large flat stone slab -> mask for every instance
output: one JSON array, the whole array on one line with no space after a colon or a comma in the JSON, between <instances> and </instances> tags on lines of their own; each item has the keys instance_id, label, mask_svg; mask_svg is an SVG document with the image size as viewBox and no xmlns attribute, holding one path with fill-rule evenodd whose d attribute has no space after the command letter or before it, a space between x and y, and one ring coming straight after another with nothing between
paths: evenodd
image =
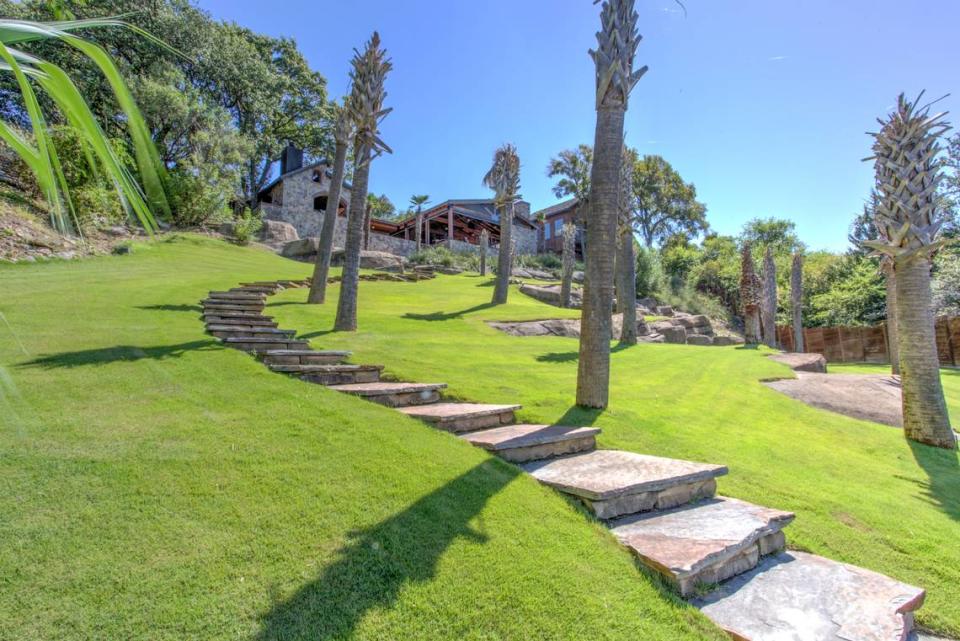
<instances>
[{"instance_id":1,"label":"large flat stone slab","mask_svg":"<svg viewBox=\"0 0 960 641\"><path fill-rule=\"evenodd\" d=\"M622 515L658 509L667 509L693 501L713 496L716 490L716 477L728 473L726 466L698 463L615 450L600 450L592 452L525 464L522 468L543 483L580 498L599 518L608 519Z\"/></svg>"},{"instance_id":2,"label":"large flat stone slab","mask_svg":"<svg viewBox=\"0 0 960 641\"><path fill-rule=\"evenodd\" d=\"M784 539L781 530L793 520L795 514L756 505L730 498L719 497L677 508L621 518L609 523L613 534L637 555L644 564L659 572L674 584L684 596L693 593L699 583L707 584L716 583L754 567L762 556L783 550Z\"/></svg>"},{"instance_id":3,"label":"large flat stone slab","mask_svg":"<svg viewBox=\"0 0 960 641\"><path fill-rule=\"evenodd\" d=\"M735 638L756 641L902 641L909 635L912 625L911 612L923 605L924 590L900 582L880 574L806 553L790 552L769 557L753 570L729 581L712 593L694 603L707 616Z\"/></svg>"},{"instance_id":4,"label":"large flat stone slab","mask_svg":"<svg viewBox=\"0 0 960 641\"><path fill-rule=\"evenodd\" d=\"M801 371L827 374L827 363L826 359L822 354L816 353L786 353L773 354L769 356L770 359L787 365L796 371Z\"/></svg>"},{"instance_id":5,"label":"large flat stone slab","mask_svg":"<svg viewBox=\"0 0 960 641\"><path fill-rule=\"evenodd\" d=\"M292 365L331 364L338 363L350 357L352 353L348 351L297 349L292 350L286 349L264 351L257 355L266 365Z\"/></svg>"},{"instance_id":6,"label":"large flat stone slab","mask_svg":"<svg viewBox=\"0 0 960 641\"><path fill-rule=\"evenodd\" d=\"M437 403L429 406L403 408L399 410L410 416L430 423L438 428L457 433L501 426L512 423L514 419L514 412L519 409L521 405L509 405L466 403Z\"/></svg>"},{"instance_id":7,"label":"large flat stone slab","mask_svg":"<svg viewBox=\"0 0 960 641\"><path fill-rule=\"evenodd\" d=\"M872 421L896 427L902 427L901 385L898 377L880 374L822 374L799 371L796 379L768 381L763 384L771 388L814 407L846 415L855 418Z\"/></svg>"},{"instance_id":8,"label":"large flat stone slab","mask_svg":"<svg viewBox=\"0 0 960 641\"><path fill-rule=\"evenodd\" d=\"M595 447L595 436L601 432L598 428L548 425L518 424L477 431L466 434L460 437L474 445L492 452L511 462L523 462L544 459L561 455L590 450Z\"/></svg>"},{"instance_id":9,"label":"large flat stone slab","mask_svg":"<svg viewBox=\"0 0 960 641\"><path fill-rule=\"evenodd\" d=\"M440 391L446 387L446 383L409 383L373 382L330 386L330 389L359 396L390 407L396 407L436 403L439 399Z\"/></svg>"}]
</instances>

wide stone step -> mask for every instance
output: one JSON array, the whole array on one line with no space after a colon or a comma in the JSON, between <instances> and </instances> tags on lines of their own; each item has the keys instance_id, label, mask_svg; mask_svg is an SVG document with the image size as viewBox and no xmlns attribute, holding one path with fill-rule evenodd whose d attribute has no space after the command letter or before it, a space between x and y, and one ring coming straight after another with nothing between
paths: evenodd
<instances>
[{"instance_id":1,"label":"wide stone step","mask_svg":"<svg viewBox=\"0 0 960 641\"><path fill-rule=\"evenodd\" d=\"M227 311L232 312L244 312L259 313L263 311L265 304L261 302L257 303L250 303L235 301L231 302L222 300L205 300L201 302L205 314L206 313L223 312Z\"/></svg>"},{"instance_id":2,"label":"wide stone step","mask_svg":"<svg viewBox=\"0 0 960 641\"><path fill-rule=\"evenodd\" d=\"M436 403L440 397L440 390L447 388L445 383L432 384L412 383L375 382L377 383L353 384L332 386L329 388L342 392L359 396L371 401L391 407L398 407Z\"/></svg>"},{"instance_id":3,"label":"wide stone step","mask_svg":"<svg viewBox=\"0 0 960 641\"><path fill-rule=\"evenodd\" d=\"M290 330L267 327L257 327L251 326L246 328L235 325L221 325L207 324L207 332L219 338L237 337L258 338L291 338L296 334L295 330Z\"/></svg>"},{"instance_id":4,"label":"wide stone step","mask_svg":"<svg viewBox=\"0 0 960 641\"><path fill-rule=\"evenodd\" d=\"M253 301L262 302L266 299L265 294L261 293L254 293L231 291L212 291L208 293L208 300L243 301Z\"/></svg>"},{"instance_id":5,"label":"wide stone step","mask_svg":"<svg viewBox=\"0 0 960 641\"><path fill-rule=\"evenodd\" d=\"M410 416L431 423L437 428L452 432L459 433L507 425L515 421L514 412L519 409L521 405L499 405L468 403L438 403L430 406L404 408L400 410Z\"/></svg>"},{"instance_id":6,"label":"wide stone step","mask_svg":"<svg viewBox=\"0 0 960 641\"><path fill-rule=\"evenodd\" d=\"M326 386L371 383L379 382L383 365L337 364L338 365L301 365L302 368L309 368L309 370L299 375L302 380L309 382Z\"/></svg>"},{"instance_id":7,"label":"wide stone step","mask_svg":"<svg viewBox=\"0 0 960 641\"><path fill-rule=\"evenodd\" d=\"M309 345L307 341L278 338L258 337L251 338L237 337L229 337L221 339L223 343L230 347L245 351L256 352L271 350L306 349Z\"/></svg>"},{"instance_id":8,"label":"wide stone step","mask_svg":"<svg viewBox=\"0 0 960 641\"><path fill-rule=\"evenodd\" d=\"M283 285L277 281L256 281L252 282L244 282L240 283L240 288L275 288L282 289Z\"/></svg>"},{"instance_id":9,"label":"wide stone step","mask_svg":"<svg viewBox=\"0 0 960 641\"><path fill-rule=\"evenodd\" d=\"M230 290L232 292L241 292L265 295L272 295L284 289L282 286L274 284L272 285L250 285L237 287Z\"/></svg>"},{"instance_id":10,"label":"wide stone step","mask_svg":"<svg viewBox=\"0 0 960 641\"><path fill-rule=\"evenodd\" d=\"M719 497L672 509L622 517L608 523L614 535L646 565L661 574L677 587L682 596L691 596L700 585L717 583L754 568L763 556L783 551L785 541L782 529L793 520L794 514L748 503L730 498Z\"/></svg>"},{"instance_id":11,"label":"wide stone step","mask_svg":"<svg viewBox=\"0 0 960 641\"><path fill-rule=\"evenodd\" d=\"M260 352L258 356L267 366L280 365L319 365L340 363L350 357L353 352L345 351L334 351L330 350L318 351L309 349L297 350L269 350Z\"/></svg>"},{"instance_id":12,"label":"wide stone step","mask_svg":"<svg viewBox=\"0 0 960 641\"><path fill-rule=\"evenodd\" d=\"M251 326L266 327L277 327L278 323L271 318L260 315L240 315L236 316L230 315L204 314L203 319L205 323L211 325L233 325L251 327Z\"/></svg>"},{"instance_id":13,"label":"wide stone step","mask_svg":"<svg viewBox=\"0 0 960 641\"><path fill-rule=\"evenodd\" d=\"M311 279L304 279L300 280L279 280L275 282L285 288L295 288L308 287L311 283Z\"/></svg>"},{"instance_id":14,"label":"wide stone step","mask_svg":"<svg viewBox=\"0 0 960 641\"><path fill-rule=\"evenodd\" d=\"M712 497L716 491L716 477L726 474L728 470L723 466L671 459L615 450L598 450L554 459L523 464L522 468L543 483L579 498L601 519L610 519L618 516L657 509L667 509L697 500Z\"/></svg>"},{"instance_id":15,"label":"wide stone step","mask_svg":"<svg viewBox=\"0 0 960 641\"><path fill-rule=\"evenodd\" d=\"M595 449L595 436L601 432L599 428L549 425L518 424L472 432L460 437L474 445L487 450L508 461L517 463L543 459L578 452Z\"/></svg>"},{"instance_id":16,"label":"wide stone step","mask_svg":"<svg viewBox=\"0 0 960 641\"><path fill-rule=\"evenodd\" d=\"M925 595L924 590L900 582L878 573L802 552L786 552L766 558L754 569L723 584L717 590L693 602L702 612L736 639L751 641L902 641L908 637L912 628L912 612L922 605Z\"/></svg>"}]
</instances>

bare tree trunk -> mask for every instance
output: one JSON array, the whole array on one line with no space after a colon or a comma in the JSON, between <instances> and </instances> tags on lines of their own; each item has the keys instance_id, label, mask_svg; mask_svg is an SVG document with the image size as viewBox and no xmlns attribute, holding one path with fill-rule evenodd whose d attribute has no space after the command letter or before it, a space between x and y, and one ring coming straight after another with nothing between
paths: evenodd
<instances>
[{"instance_id":1,"label":"bare tree trunk","mask_svg":"<svg viewBox=\"0 0 960 641\"><path fill-rule=\"evenodd\" d=\"M896 274L892 265L887 261L883 266L886 284L886 318L888 345L888 351L891 367L891 374L900 375L900 365L897 308L897 297Z\"/></svg>"},{"instance_id":2,"label":"bare tree trunk","mask_svg":"<svg viewBox=\"0 0 960 641\"><path fill-rule=\"evenodd\" d=\"M801 353L805 351L803 326L802 317L802 254L796 252L793 257L791 276L791 304L792 320L794 339L794 351Z\"/></svg>"},{"instance_id":3,"label":"bare tree trunk","mask_svg":"<svg viewBox=\"0 0 960 641\"><path fill-rule=\"evenodd\" d=\"M335 229L338 214L341 190L344 176L347 147L347 143L336 143L335 156L333 171L319 242L318 252L314 270L313 278L307 302L311 304L319 304L324 303Z\"/></svg>"},{"instance_id":4,"label":"bare tree trunk","mask_svg":"<svg viewBox=\"0 0 960 641\"><path fill-rule=\"evenodd\" d=\"M361 250L363 238L363 224L365 217L371 155L370 148L365 144L360 143L356 147L354 172L345 245L342 279L334 330L339 331L357 331L357 307Z\"/></svg>"},{"instance_id":5,"label":"bare tree trunk","mask_svg":"<svg viewBox=\"0 0 960 641\"><path fill-rule=\"evenodd\" d=\"M618 305L621 309L623 314L620 344L627 345L637 345L637 317L636 282L636 260L634 250L634 238L632 232L628 227L621 233L619 254L617 262L620 279L620 290L618 294Z\"/></svg>"},{"instance_id":6,"label":"bare tree trunk","mask_svg":"<svg viewBox=\"0 0 960 641\"><path fill-rule=\"evenodd\" d=\"M562 267L561 294L561 306L568 309L571 305L572 282L575 263L575 255L576 227L575 223L568 222L563 226Z\"/></svg>"},{"instance_id":7,"label":"bare tree trunk","mask_svg":"<svg viewBox=\"0 0 960 641\"><path fill-rule=\"evenodd\" d=\"M591 180L589 227L589 242L586 248L584 290L579 351L577 395L577 404L586 407L605 408L609 400L611 317L614 289L614 264L619 206L619 193L625 109L622 105L600 105L597 110L597 119Z\"/></svg>"},{"instance_id":8,"label":"bare tree trunk","mask_svg":"<svg viewBox=\"0 0 960 641\"><path fill-rule=\"evenodd\" d=\"M492 300L493 304L505 304L507 301L512 264L512 227L514 207L513 202L501 206L503 210L500 215L501 232L496 282Z\"/></svg>"},{"instance_id":9,"label":"bare tree trunk","mask_svg":"<svg viewBox=\"0 0 960 641\"><path fill-rule=\"evenodd\" d=\"M479 272L481 276L486 276L487 270L487 256L489 245L489 235L486 229L483 229L480 235L480 261Z\"/></svg>"},{"instance_id":10,"label":"bare tree trunk","mask_svg":"<svg viewBox=\"0 0 960 641\"><path fill-rule=\"evenodd\" d=\"M765 253L763 267L762 308L761 312L763 336L764 342L767 346L773 348L777 347L776 330L777 294L776 267L769 246Z\"/></svg>"},{"instance_id":11,"label":"bare tree trunk","mask_svg":"<svg viewBox=\"0 0 960 641\"><path fill-rule=\"evenodd\" d=\"M417 252L421 251L422 243L423 220L421 210L422 209L418 206L415 219L416 223L415 239L416 243L416 248Z\"/></svg>"},{"instance_id":12,"label":"bare tree trunk","mask_svg":"<svg viewBox=\"0 0 960 641\"><path fill-rule=\"evenodd\" d=\"M950 422L943 393L939 368L930 286L931 263L927 260L908 260L896 265L897 320L899 336L902 398L905 437L911 440L943 448L955 449L957 444Z\"/></svg>"}]
</instances>

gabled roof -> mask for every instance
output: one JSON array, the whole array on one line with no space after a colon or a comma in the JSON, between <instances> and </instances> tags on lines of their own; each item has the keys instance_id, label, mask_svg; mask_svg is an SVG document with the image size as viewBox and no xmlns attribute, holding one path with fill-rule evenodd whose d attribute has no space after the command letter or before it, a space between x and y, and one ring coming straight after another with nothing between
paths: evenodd
<instances>
[{"instance_id":1,"label":"gabled roof","mask_svg":"<svg viewBox=\"0 0 960 641\"><path fill-rule=\"evenodd\" d=\"M333 175L333 171L330 167L327 159L322 159L318 161L307 165L281 175L275 178L258 191L258 196L263 193L268 191L285 179L306 171L322 166L326 166L325 173L328 179L332 179ZM352 187L349 181L345 179L341 188L350 191Z\"/></svg>"},{"instance_id":2,"label":"gabled roof","mask_svg":"<svg viewBox=\"0 0 960 641\"><path fill-rule=\"evenodd\" d=\"M538 220L541 218L545 219L557 215L564 213L576 207L578 203L578 198L572 198L538 211L533 214L533 219Z\"/></svg>"},{"instance_id":3,"label":"gabled roof","mask_svg":"<svg viewBox=\"0 0 960 641\"><path fill-rule=\"evenodd\" d=\"M492 224L499 225L500 217L496 209L493 199L449 199L431 207L422 213L427 215L446 210L452 207L455 214L468 218ZM516 212L513 219L531 228L536 228L535 223ZM415 215L402 220L401 224L414 220Z\"/></svg>"}]
</instances>

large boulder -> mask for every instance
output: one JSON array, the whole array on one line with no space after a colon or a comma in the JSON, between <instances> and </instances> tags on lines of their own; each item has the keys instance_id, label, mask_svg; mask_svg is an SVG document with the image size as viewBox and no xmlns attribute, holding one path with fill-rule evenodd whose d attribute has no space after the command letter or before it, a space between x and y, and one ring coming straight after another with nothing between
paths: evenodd
<instances>
[{"instance_id":1,"label":"large boulder","mask_svg":"<svg viewBox=\"0 0 960 641\"><path fill-rule=\"evenodd\" d=\"M713 344L717 346L724 346L741 345L745 342L743 338L737 336L727 335L718 335L713 337Z\"/></svg>"},{"instance_id":2,"label":"large boulder","mask_svg":"<svg viewBox=\"0 0 960 641\"><path fill-rule=\"evenodd\" d=\"M706 346L714 344L714 340L711 336L700 334L688 334L686 338L686 344L691 345Z\"/></svg>"},{"instance_id":3,"label":"large boulder","mask_svg":"<svg viewBox=\"0 0 960 641\"><path fill-rule=\"evenodd\" d=\"M545 271L532 268L514 268L512 271L512 276L519 278L528 278L541 280L554 281L559 279L555 274Z\"/></svg>"},{"instance_id":4,"label":"large boulder","mask_svg":"<svg viewBox=\"0 0 960 641\"><path fill-rule=\"evenodd\" d=\"M529 296L547 304L559 307L561 303L560 286L545 286L525 284L520 284L520 291ZM582 292L578 289L572 289L571 294L571 308L579 308L582 304Z\"/></svg>"},{"instance_id":5,"label":"large boulder","mask_svg":"<svg viewBox=\"0 0 960 641\"><path fill-rule=\"evenodd\" d=\"M319 250L319 239L314 237L308 237L306 238L290 241L284 244L280 251L281 255L288 258L303 259L315 256Z\"/></svg>"},{"instance_id":6,"label":"large boulder","mask_svg":"<svg viewBox=\"0 0 960 641\"><path fill-rule=\"evenodd\" d=\"M827 362L824 356L818 353L781 353L770 355L771 359L785 364L797 371L821 373L827 373Z\"/></svg>"},{"instance_id":7,"label":"large boulder","mask_svg":"<svg viewBox=\"0 0 960 641\"><path fill-rule=\"evenodd\" d=\"M651 297L645 297L637 300L637 305L646 308L650 310L656 310L658 306L658 303L656 299Z\"/></svg>"},{"instance_id":8,"label":"large boulder","mask_svg":"<svg viewBox=\"0 0 960 641\"><path fill-rule=\"evenodd\" d=\"M360 267L363 269L372 269L384 271L395 271L400 269L401 264L405 265L406 261L403 257L386 252L378 251L365 250L361 252ZM335 249L331 256L331 265L336 266L342 266L344 261L344 255L345 253L343 249Z\"/></svg>"},{"instance_id":9,"label":"large boulder","mask_svg":"<svg viewBox=\"0 0 960 641\"><path fill-rule=\"evenodd\" d=\"M258 236L262 243L272 246L282 246L289 242L299 240L299 236L295 227L288 223L280 221L265 219Z\"/></svg>"},{"instance_id":10,"label":"large boulder","mask_svg":"<svg viewBox=\"0 0 960 641\"><path fill-rule=\"evenodd\" d=\"M670 317L674 316L674 311L672 307L668 305L657 306L657 314L661 316Z\"/></svg>"}]
</instances>

